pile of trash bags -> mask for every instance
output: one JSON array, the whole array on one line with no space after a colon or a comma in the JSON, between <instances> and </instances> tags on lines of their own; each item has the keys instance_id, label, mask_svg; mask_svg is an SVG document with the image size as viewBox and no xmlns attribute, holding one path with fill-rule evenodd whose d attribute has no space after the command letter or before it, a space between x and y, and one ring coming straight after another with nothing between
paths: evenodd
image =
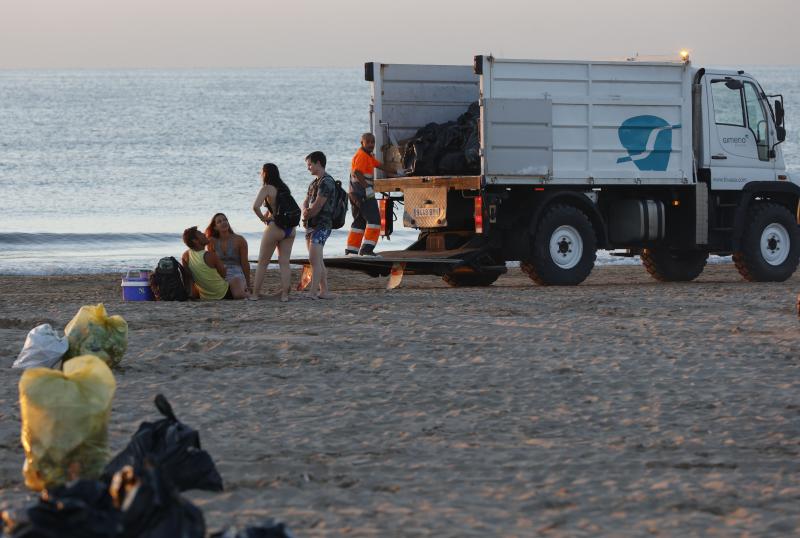
<instances>
[{"instance_id":1,"label":"pile of trash bags","mask_svg":"<svg viewBox=\"0 0 800 538\"><path fill-rule=\"evenodd\" d=\"M414 137L407 141L403 155L403 168L408 171L408 175L417 176L458 175L480 175L480 133L479 129L480 111L478 102L474 102L457 120L442 124L430 123L418 130Z\"/></svg>"},{"instance_id":2,"label":"pile of trash bags","mask_svg":"<svg viewBox=\"0 0 800 538\"><path fill-rule=\"evenodd\" d=\"M61 361L84 355L91 355L101 358L110 368L118 365L127 349L128 341L128 324L120 315L109 316L102 304L83 306L65 328L65 336L60 337L49 324L38 325L29 332L22 350L12 367L23 369L38 367L53 368Z\"/></svg>"},{"instance_id":3,"label":"pile of trash bags","mask_svg":"<svg viewBox=\"0 0 800 538\"><path fill-rule=\"evenodd\" d=\"M206 538L206 527L202 511L180 495L187 490L223 491L223 481L210 455L201 448L199 432L179 421L164 395L157 395L154 403L163 418L152 422L142 422L126 448L108 461L108 427L116 383L111 367L118 365L127 347L128 326L121 316L108 316L102 304L83 307L67 326L63 338L49 325L40 325L29 332L23 349L12 367L25 369L20 379L21 439L25 455L23 474L27 488L40 492L39 501L23 510L0 512L0 535L11 538ZM268 520L262 525L239 529L234 527L212 534L212 538L292 538L284 524Z\"/></svg>"},{"instance_id":4,"label":"pile of trash bags","mask_svg":"<svg viewBox=\"0 0 800 538\"><path fill-rule=\"evenodd\" d=\"M201 448L198 432L177 419L167 399L162 395L156 395L155 404L163 418L154 422L142 422L127 446L98 472L99 478L95 479L81 467L80 477L67 481L49 480L37 503L19 512L4 511L0 520L3 536L11 538L55 537L64 538L206 538L206 527L202 511L180 494L188 490L223 491L223 482L210 455ZM212 534L211 538L293 538L284 524L268 520L264 524L240 529L234 527ZM83 368L100 369L108 367L96 357ZM23 432L38 425L24 422L31 417L23 405ZM50 447L63 444L64 430L54 434ZM51 457L54 467L63 468L67 462ZM42 464L33 457L35 465L40 468Z\"/></svg>"}]
</instances>

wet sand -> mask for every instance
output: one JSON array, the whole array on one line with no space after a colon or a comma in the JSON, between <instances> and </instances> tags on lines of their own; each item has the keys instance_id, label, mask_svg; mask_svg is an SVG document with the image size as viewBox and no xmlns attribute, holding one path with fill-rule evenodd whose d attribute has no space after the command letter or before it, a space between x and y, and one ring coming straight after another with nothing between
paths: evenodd
<instances>
[{"instance_id":1,"label":"wet sand","mask_svg":"<svg viewBox=\"0 0 800 538\"><path fill-rule=\"evenodd\" d=\"M111 314L123 314L130 326L129 350L115 374L118 383L110 429L111 452L121 449L142 420L157 419L152 397L165 393L180 419L199 430L224 479L226 492L188 494L204 511L209 530L275 517L287 523L297 536L404 536L787 535L800 532L800 325L796 311L800 275L780 284L745 283L731 265L714 265L692 284L658 284L639 266L599 266L582 286L568 288L536 287L516 268L490 288L450 288L436 277L406 277L399 289L384 292L385 280L331 270L334 301L312 301L293 294L293 302L122 303L118 275L62 277L0 277L0 504L18 506L33 497L23 486L16 370L9 369L31 327L46 321L62 330L81 305L104 302ZM269 271L266 287L277 286L277 272Z\"/></svg>"}]
</instances>

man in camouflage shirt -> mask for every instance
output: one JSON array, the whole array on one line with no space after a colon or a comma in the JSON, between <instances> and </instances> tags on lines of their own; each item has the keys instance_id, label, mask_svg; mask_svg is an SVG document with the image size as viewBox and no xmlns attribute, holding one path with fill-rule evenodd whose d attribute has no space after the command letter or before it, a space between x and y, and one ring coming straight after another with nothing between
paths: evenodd
<instances>
[{"instance_id":1,"label":"man in camouflage shirt","mask_svg":"<svg viewBox=\"0 0 800 538\"><path fill-rule=\"evenodd\" d=\"M312 299L324 299L333 298L328 289L327 278L327 271L324 264L323 251L325 243L331 234L333 213L334 209L335 187L334 179L325 171L326 157L321 151L314 151L306 157L306 164L309 171L315 178L309 186L306 198L303 203L303 222L306 229L306 242L312 269L312 278L310 288Z\"/></svg>"}]
</instances>

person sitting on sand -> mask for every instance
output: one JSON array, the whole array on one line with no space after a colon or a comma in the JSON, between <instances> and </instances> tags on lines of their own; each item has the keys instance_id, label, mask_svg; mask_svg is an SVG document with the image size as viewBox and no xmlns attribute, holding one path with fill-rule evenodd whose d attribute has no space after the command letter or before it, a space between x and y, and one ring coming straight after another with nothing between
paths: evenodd
<instances>
[{"instance_id":1,"label":"person sitting on sand","mask_svg":"<svg viewBox=\"0 0 800 538\"><path fill-rule=\"evenodd\" d=\"M226 215L222 213L216 213L205 230L205 235L209 240L207 250L216 254L224 266L226 271L225 280L230 284L236 279L242 279L246 290L248 289L251 281L250 276L250 267L248 259L248 244L244 237L235 233L230 226Z\"/></svg>"},{"instance_id":2,"label":"person sitting on sand","mask_svg":"<svg viewBox=\"0 0 800 538\"><path fill-rule=\"evenodd\" d=\"M325 170L326 162L326 157L322 151L314 151L306 157L307 170L315 177L308 189L306 197L302 205L303 209L302 217L306 233L306 242L312 269L312 278L310 288L311 298L318 299L327 299L335 297L328 290L327 273L324 263L323 252L324 246L332 231L332 222L334 207L334 199L336 186L334 180Z\"/></svg>"},{"instance_id":3,"label":"person sitting on sand","mask_svg":"<svg viewBox=\"0 0 800 538\"><path fill-rule=\"evenodd\" d=\"M227 271L217 255L213 252L203 250L210 240L194 226L183 231L183 241L190 248L182 254L182 264L188 268L194 283L192 297L199 295L200 300L244 299L247 293L242 279L236 279L230 284L223 279Z\"/></svg>"},{"instance_id":4,"label":"person sitting on sand","mask_svg":"<svg viewBox=\"0 0 800 538\"><path fill-rule=\"evenodd\" d=\"M272 163L265 163L262 168L261 173L262 185L253 204L253 210L262 222L266 224L262 237L255 279L250 297L253 301L257 299L265 276L267 267L276 248L278 252L281 285L280 298L282 302L288 301L291 283L291 276L290 261L292 248L296 234L295 227L283 228L275 221L273 208L278 211L278 196L280 192L284 200L289 197L291 203L291 191L282 179L278 167ZM262 214L262 208L266 204L268 211ZM293 207L297 209L296 203Z\"/></svg>"}]
</instances>

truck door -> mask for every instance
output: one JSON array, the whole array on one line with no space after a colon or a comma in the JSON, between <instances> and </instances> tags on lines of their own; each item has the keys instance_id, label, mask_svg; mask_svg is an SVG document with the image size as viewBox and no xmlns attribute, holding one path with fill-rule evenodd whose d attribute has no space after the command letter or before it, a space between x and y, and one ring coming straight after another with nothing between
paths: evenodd
<instances>
[{"instance_id":1,"label":"truck door","mask_svg":"<svg viewBox=\"0 0 800 538\"><path fill-rule=\"evenodd\" d=\"M746 77L721 76L710 74L705 78L710 107L707 118L708 126L712 190L741 190L745 184L752 181L775 180L775 159L770 157L770 125L762 91L753 80Z\"/></svg>"}]
</instances>

